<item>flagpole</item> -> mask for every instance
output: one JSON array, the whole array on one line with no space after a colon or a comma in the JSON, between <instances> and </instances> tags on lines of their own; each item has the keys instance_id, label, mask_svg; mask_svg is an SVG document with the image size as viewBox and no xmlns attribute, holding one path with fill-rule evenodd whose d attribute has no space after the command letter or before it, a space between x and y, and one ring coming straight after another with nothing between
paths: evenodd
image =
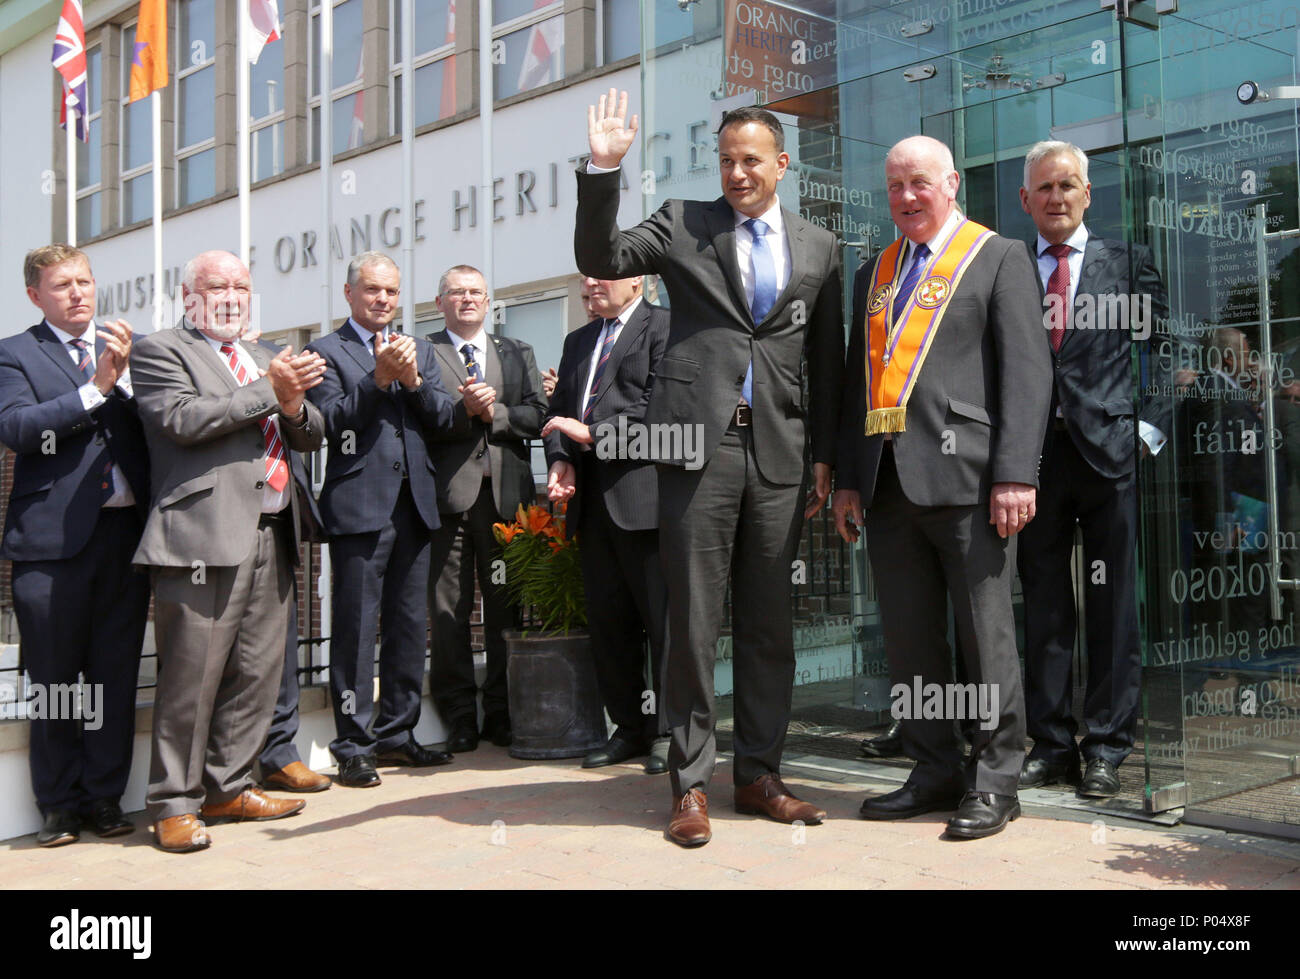
<instances>
[{"instance_id":1,"label":"flagpole","mask_svg":"<svg viewBox=\"0 0 1300 979\"><path fill-rule=\"evenodd\" d=\"M414 181L413 108L414 0L402 0L402 81L403 95L401 113L403 194L402 199L402 267L407 280L406 288L402 290L402 331L414 336L415 324L415 301L414 292L415 270L414 212Z\"/></svg>"},{"instance_id":2,"label":"flagpole","mask_svg":"<svg viewBox=\"0 0 1300 979\"><path fill-rule=\"evenodd\" d=\"M237 14L237 124L239 240L239 258L247 268L250 261L251 218L250 213L250 189L251 185L250 168L249 127L250 123L249 74L247 38L248 0L239 0Z\"/></svg>"},{"instance_id":3,"label":"flagpole","mask_svg":"<svg viewBox=\"0 0 1300 979\"><path fill-rule=\"evenodd\" d=\"M493 199L494 191L493 168L493 140L492 129L494 98L494 89L492 71L492 0L479 0L479 90L481 141L481 185L477 208L483 233L483 274L490 299L493 295Z\"/></svg>"},{"instance_id":4,"label":"flagpole","mask_svg":"<svg viewBox=\"0 0 1300 979\"><path fill-rule=\"evenodd\" d=\"M152 191L153 219L152 223L154 300L153 309L153 329L157 331L163 328L164 304L162 300L164 288L162 269L162 187L160 166L161 154L161 126L162 122L161 99L157 89L150 94L152 114Z\"/></svg>"},{"instance_id":5,"label":"flagpole","mask_svg":"<svg viewBox=\"0 0 1300 979\"><path fill-rule=\"evenodd\" d=\"M76 247L76 192L77 188L76 173L76 128L75 121L80 115L74 115L74 110L66 105L67 93L65 89L66 149L66 160L67 168L66 183L68 195L66 213L66 244Z\"/></svg>"},{"instance_id":6,"label":"flagpole","mask_svg":"<svg viewBox=\"0 0 1300 979\"><path fill-rule=\"evenodd\" d=\"M322 234L319 241L322 285L321 336L328 335L332 330L331 304L333 287L332 282L332 147L333 134L332 115L333 20L332 13L333 0L321 0L320 21L320 59L319 70L320 110L319 114L321 191L322 195ZM318 596L320 600L321 652L321 665L327 667L331 663L332 645L329 638L332 634L332 591L329 585L332 574L329 548L322 547L318 583ZM325 445L321 459L323 466L330 450Z\"/></svg>"}]
</instances>

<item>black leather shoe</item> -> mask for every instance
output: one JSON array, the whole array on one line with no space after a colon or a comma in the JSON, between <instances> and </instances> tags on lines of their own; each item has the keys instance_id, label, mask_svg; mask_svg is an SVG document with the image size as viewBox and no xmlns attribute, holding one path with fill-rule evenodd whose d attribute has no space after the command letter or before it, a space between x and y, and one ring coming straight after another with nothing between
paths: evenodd
<instances>
[{"instance_id":1,"label":"black leather shoe","mask_svg":"<svg viewBox=\"0 0 1300 979\"><path fill-rule=\"evenodd\" d=\"M891 757L903 755L903 746L901 733L902 725L901 720L895 719L883 734L873 738L865 739L861 744L861 754L866 757Z\"/></svg>"},{"instance_id":2,"label":"black leather shoe","mask_svg":"<svg viewBox=\"0 0 1300 979\"><path fill-rule=\"evenodd\" d=\"M454 760L454 755L447 751L429 748L419 745L413 738L396 747L376 752L375 761L376 765L388 765L406 767L430 767L448 764Z\"/></svg>"},{"instance_id":3,"label":"black leather shoe","mask_svg":"<svg viewBox=\"0 0 1300 979\"><path fill-rule=\"evenodd\" d=\"M470 752L477 749L479 740L478 731L475 720L472 716L468 716L455 719L450 723L450 731L447 743L447 750L455 754Z\"/></svg>"},{"instance_id":4,"label":"black leather shoe","mask_svg":"<svg viewBox=\"0 0 1300 979\"><path fill-rule=\"evenodd\" d=\"M1082 781L1078 785L1077 794L1082 797L1097 798L1110 798L1119 793L1120 785L1116 768L1104 759L1094 758L1088 762Z\"/></svg>"},{"instance_id":5,"label":"black leather shoe","mask_svg":"<svg viewBox=\"0 0 1300 979\"><path fill-rule=\"evenodd\" d=\"M1044 758L1036 758L1028 757L1023 764L1018 783L1020 788L1031 788L1063 782L1072 785L1078 785L1080 781L1080 769L1077 757L1068 762L1054 762Z\"/></svg>"},{"instance_id":6,"label":"black leather shoe","mask_svg":"<svg viewBox=\"0 0 1300 979\"><path fill-rule=\"evenodd\" d=\"M1018 797L971 791L967 793L956 813L947 826L947 836L968 839L983 838L1000 832L1008 822L1019 817L1021 813Z\"/></svg>"},{"instance_id":7,"label":"black leather shoe","mask_svg":"<svg viewBox=\"0 0 1300 979\"><path fill-rule=\"evenodd\" d=\"M866 799L859 810L862 818L874 820L906 819L933 811L951 811L959 807L962 796L962 792L936 792L922 789L907 781L901 788L880 796Z\"/></svg>"},{"instance_id":8,"label":"black leather shoe","mask_svg":"<svg viewBox=\"0 0 1300 979\"><path fill-rule=\"evenodd\" d=\"M481 734L482 739L486 740L499 747L508 747L512 742L512 732L508 715L501 713L494 713L485 717Z\"/></svg>"},{"instance_id":9,"label":"black leather shoe","mask_svg":"<svg viewBox=\"0 0 1300 979\"><path fill-rule=\"evenodd\" d=\"M123 816L120 806L114 801L102 800L91 805L90 814L86 816L84 822L98 837L105 838L127 835L135 830L134 824Z\"/></svg>"},{"instance_id":10,"label":"black leather shoe","mask_svg":"<svg viewBox=\"0 0 1300 979\"><path fill-rule=\"evenodd\" d=\"M373 759L367 755L357 755L339 762L338 773L333 779L343 786L361 788L374 787L381 784L381 780L374 766Z\"/></svg>"},{"instance_id":11,"label":"black leather shoe","mask_svg":"<svg viewBox=\"0 0 1300 979\"><path fill-rule=\"evenodd\" d=\"M37 835L37 841L40 846L50 848L73 843L79 840L81 821L77 813L65 810L51 810L45 817L42 828Z\"/></svg>"},{"instance_id":12,"label":"black leather shoe","mask_svg":"<svg viewBox=\"0 0 1300 979\"><path fill-rule=\"evenodd\" d=\"M611 736L605 745L588 753L582 763L582 768L597 768L620 763L635 757L643 756L649 754L650 746L643 739L627 736L620 728Z\"/></svg>"},{"instance_id":13,"label":"black leather shoe","mask_svg":"<svg viewBox=\"0 0 1300 979\"><path fill-rule=\"evenodd\" d=\"M649 775L659 775L668 773L668 765L667 761L670 742L668 738L659 738L652 743L649 757L646 762L644 768L645 773Z\"/></svg>"}]
</instances>

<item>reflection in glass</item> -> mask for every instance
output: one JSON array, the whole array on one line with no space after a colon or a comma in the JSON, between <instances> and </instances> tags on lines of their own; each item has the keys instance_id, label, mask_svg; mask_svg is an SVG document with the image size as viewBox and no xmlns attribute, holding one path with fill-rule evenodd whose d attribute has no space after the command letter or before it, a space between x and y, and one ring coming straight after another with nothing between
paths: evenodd
<instances>
[{"instance_id":1,"label":"reflection in glass","mask_svg":"<svg viewBox=\"0 0 1300 979\"><path fill-rule=\"evenodd\" d=\"M97 192L78 199L77 205L77 230L78 242L99 235L102 231L101 206L102 193Z\"/></svg>"},{"instance_id":2,"label":"reflection in glass","mask_svg":"<svg viewBox=\"0 0 1300 979\"><path fill-rule=\"evenodd\" d=\"M283 171L284 164L283 160L284 122L279 122L252 132L250 143L252 157L250 168L251 181L263 180Z\"/></svg>"},{"instance_id":3,"label":"reflection in glass","mask_svg":"<svg viewBox=\"0 0 1300 979\"><path fill-rule=\"evenodd\" d=\"M147 172L139 176L123 181L122 190L122 204L123 224L127 225L149 219L152 213L152 174Z\"/></svg>"},{"instance_id":4,"label":"reflection in glass","mask_svg":"<svg viewBox=\"0 0 1300 979\"><path fill-rule=\"evenodd\" d=\"M455 40L454 16L450 0L421 0L413 5L415 26L414 53L417 59L422 55ZM395 64L400 63L403 49L403 28L402 17L404 6L401 0L394 0L392 6L394 14L393 52Z\"/></svg>"},{"instance_id":5,"label":"reflection in glass","mask_svg":"<svg viewBox=\"0 0 1300 979\"><path fill-rule=\"evenodd\" d=\"M363 32L362 27L362 0L345 0L333 7L333 41L332 88L336 89L362 79ZM319 14L312 17L311 95L319 95L320 36Z\"/></svg>"},{"instance_id":6,"label":"reflection in glass","mask_svg":"<svg viewBox=\"0 0 1300 979\"><path fill-rule=\"evenodd\" d=\"M178 206L183 206L201 201L215 194L215 149L210 149L177 161L178 173Z\"/></svg>"},{"instance_id":7,"label":"reflection in glass","mask_svg":"<svg viewBox=\"0 0 1300 979\"><path fill-rule=\"evenodd\" d=\"M214 94L215 66L210 66L178 79L176 83L178 87L177 145L179 149L212 138L214 134L214 115L215 101Z\"/></svg>"},{"instance_id":8,"label":"reflection in glass","mask_svg":"<svg viewBox=\"0 0 1300 979\"><path fill-rule=\"evenodd\" d=\"M498 40L505 45L505 62L494 66L494 90L496 99L502 99L564 78L564 18L560 16L548 19L530 27L505 35Z\"/></svg>"},{"instance_id":9,"label":"reflection in glass","mask_svg":"<svg viewBox=\"0 0 1300 979\"><path fill-rule=\"evenodd\" d=\"M415 91L416 95L413 108L414 125L418 127L454 115L456 111L456 98L455 57L451 56L417 68L414 73ZM394 107L394 133L400 132L404 78L399 74L394 77L393 99Z\"/></svg>"}]
</instances>

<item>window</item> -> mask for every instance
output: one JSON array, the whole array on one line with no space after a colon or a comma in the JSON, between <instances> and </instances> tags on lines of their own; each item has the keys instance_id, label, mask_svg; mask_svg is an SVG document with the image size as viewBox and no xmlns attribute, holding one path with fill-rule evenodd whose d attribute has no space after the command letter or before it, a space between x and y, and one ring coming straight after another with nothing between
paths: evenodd
<instances>
[{"instance_id":1,"label":"window","mask_svg":"<svg viewBox=\"0 0 1300 979\"><path fill-rule=\"evenodd\" d=\"M87 103L85 107L89 141L76 146L77 192L76 219L78 241L96 236L103 230L101 209L102 193L102 134L100 130L102 115L101 79L102 75L102 52L99 46L87 48Z\"/></svg>"},{"instance_id":2,"label":"window","mask_svg":"<svg viewBox=\"0 0 1300 979\"><path fill-rule=\"evenodd\" d=\"M641 48L640 4L617 0L601 0L600 12L603 22L601 33L602 49L599 56L599 63L604 65L629 57L639 55ZM693 37L695 14L693 6L682 9L677 0L652 0L652 7L648 14L653 34L653 50L674 42Z\"/></svg>"},{"instance_id":3,"label":"window","mask_svg":"<svg viewBox=\"0 0 1300 979\"><path fill-rule=\"evenodd\" d=\"M500 100L564 78L564 28L563 3L549 0L493 0L494 97ZM497 45L502 45L503 57L496 56Z\"/></svg>"},{"instance_id":4,"label":"window","mask_svg":"<svg viewBox=\"0 0 1300 979\"><path fill-rule=\"evenodd\" d=\"M133 23L123 29L121 37L120 66L121 129L120 156L121 186L121 223L126 226L152 217L152 181L151 162L152 116L148 97L126 104L130 89L130 73L135 49L136 25Z\"/></svg>"},{"instance_id":5,"label":"window","mask_svg":"<svg viewBox=\"0 0 1300 979\"><path fill-rule=\"evenodd\" d=\"M333 53L331 82L332 152L336 154L363 145L365 108L363 49L363 0L333 0ZM321 97L319 80L320 36L319 4L314 4L312 10L312 42L310 62L312 161L320 160L320 117Z\"/></svg>"},{"instance_id":6,"label":"window","mask_svg":"<svg viewBox=\"0 0 1300 979\"><path fill-rule=\"evenodd\" d=\"M266 179L284 171L284 41L280 40L265 45L256 64L251 66L249 91L250 103L250 178L252 182Z\"/></svg>"},{"instance_id":7,"label":"window","mask_svg":"<svg viewBox=\"0 0 1300 979\"><path fill-rule=\"evenodd\" d=\"M177 9L178 17L175 89L175 136L177 203L181 207L209 198L215 194L215 22L215 0L182 0Z\"/></svg>"},{"instance_id":8,"label":"window","mask_svg":"<svg viewBox=\"0 0 1300 979\"><path fill-rule=\"evenodd\" d=\"M413 77L415 96L413 107L413 124L417 127L451 116L456 112L456 86L454 49L455 35L455 8L452 0L425 0L414 4ZM392 21L390 63L393 67L390 89L393 93L391 104L390 132L397 135L401 132L403 25L401 21L403 4L398 0L391 3Z\"/></svg>"},{"instance_id":9,"label":"window","mask_svg":"<svg viewBox=\"0 0 1300 979\"><path fill-rule=\"evenodd\" d=\"M555 298L531 299L527 301L508 301L504 312L505 320L499 334L528 343L533 348L537 369L543 373L548 367L559 367L566 330L566 302L562 295ZM545 484L547 470L544 447L539 439L533 443L531 466L535 480Z\"/></svg>"}]
</instances>

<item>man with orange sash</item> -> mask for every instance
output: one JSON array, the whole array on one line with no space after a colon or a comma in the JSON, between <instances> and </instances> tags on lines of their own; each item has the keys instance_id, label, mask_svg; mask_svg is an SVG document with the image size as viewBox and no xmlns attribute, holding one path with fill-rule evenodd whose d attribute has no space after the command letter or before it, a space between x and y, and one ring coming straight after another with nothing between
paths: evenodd
<instances>
[{"instance_id":1,"label":"man with orange sash","mask_svg":"<svg viewBox=\"0 0 1300 979\"><path fill-rule=\"evenodd\" d=\"M867 819L901 819L933 811L957 811L946 827L949 837L976 838L995 834L1019 814L1017 783L1024 754L1025 714L1011 603L1016 534L1034 517L1040 451L1048 417L1052 377L1050 359L1041 341L1041 309L1033 266L1025 247L965 218L955 205L959 178L946 145L921 135L896 143L885 159L891 218L903 234L857 273L841 418L833 510L839 534L853 542L864 525L882 616L885 643L906 753L918 761L903 788L864 802L860 814ZM949 600L968 684L954 684L947 635ZM964 762L953 719L972 720L972 753Z\"/></svg>"}]
</instances>

